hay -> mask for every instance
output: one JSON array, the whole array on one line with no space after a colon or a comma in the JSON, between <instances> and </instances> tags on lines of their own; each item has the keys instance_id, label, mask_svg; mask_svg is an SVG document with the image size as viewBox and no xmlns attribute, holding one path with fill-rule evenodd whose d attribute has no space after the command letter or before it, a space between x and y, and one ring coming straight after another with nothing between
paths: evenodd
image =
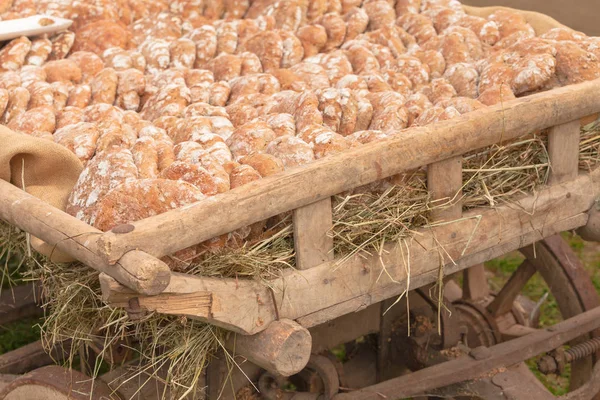
<instances>
[{"instance_id":1,"label":"hay","mask_svg":"<svg viewBox=\"0 0 600 400\"><path fill-rule=\"evenodd\" d=\"M0 264L2 269L0 281L0 294L3 288L9 288L17 284L21 279L21 273L23 269L28 251L27 242L25 233L1 220L0 221Z\"/></svg>"},{"instance_id":2,"label":"hay","mask_svg":"<svg viewBox=\"0 0 600 400\"><path fill-rule=\"evenodd\" d=\"M533 193L537 187L546 183L549 175L549 159L547 151L547 136L531 135L503 145L496 145L465 155L463 162L463 189L464 195L462 207L466 210L477 207L492 207L507 203L517 197Z\"/></svg>"},{"instance_id":3,"label":"hay","mask_svg":"<svg viewBox=\"0 0 600 400\"><path fill-rule=\"evenodd\" d=\"M96 272L80 264L63 265L40 261L37 266L31 269L30 278L41 280L45 289L47 314L43 329L44 338L48 345L67 338L73 339L73 350L94 340L107 344L125 338L137 353L139 364L136 373L144 376L156 374L158 370L168 371L162 377L171 391L170 398L177 398L198 389L201 381L199 374L211 356L220 347L226 332L216 327L183 318L150 314L138 321L130 321L123 310L113 309L103 304ZM422 170L405 175L403 185L380 184L378 191L364 191L335 196L333 204L333 235L336 257L346 257L362 252L366 254L380 251L384 244L410 238L417 227L427 225L429 213L436 207L445 207L460 199L465 209L476 207L492 207L509 202L517 196L535 191L538 186L545 183L549 172L548 159L544 137L531 135L507 144L496 146L466 155L464 160L463 195L434 206L427 195L425 174ZM295 267L291 220L289 216L272 229L275 234L259 242L234 249L206 254L188 269L188 273L211 277L257 278L266 281L278 276L283 269ZM589 170L597 165L600 158L600 124L591 124L582 129L581 152L581 167ZM7 243L18 243L13 240L6 242L6 238L16 238L3 233L0 239ZM17 242L25 243L22 233Z\"/></svg>"},{"instance_id":4,"label":"hay","mask_svg":"<svg viewBox=\"0 0 600 400\"><path fill-rule=\"evenodd\" d=\"M600 119L583 127L581 131L580 142L580 148L579 167L581 170L590 171L598 164L598 160L600 160Z\"/></svg>"}]
</instances>

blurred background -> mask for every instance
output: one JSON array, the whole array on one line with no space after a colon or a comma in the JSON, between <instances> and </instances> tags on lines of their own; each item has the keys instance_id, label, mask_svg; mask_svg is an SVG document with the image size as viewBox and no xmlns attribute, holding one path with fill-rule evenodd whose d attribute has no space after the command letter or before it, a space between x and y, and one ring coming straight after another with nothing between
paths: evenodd
<instances>
[{"instance_id":1,"label":"blurred background","mask_svg":"<svg viewBox=\"0 0 600 400\"><path fill-rule=\"evenodd\" d=\"M561 0L461 0L461 3L476 6L503 6L533 11L541 12L554 18L563 24L592 36L600 36L600 24L599 20L600 10L600 0L573 0L569 1Z\"/></svg>"}]
</instances>

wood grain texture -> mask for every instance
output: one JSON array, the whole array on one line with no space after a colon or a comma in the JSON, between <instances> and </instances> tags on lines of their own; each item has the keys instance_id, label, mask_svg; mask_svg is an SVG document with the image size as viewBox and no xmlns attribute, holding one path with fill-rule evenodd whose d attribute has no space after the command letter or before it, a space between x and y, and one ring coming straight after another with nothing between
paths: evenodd
<instances>
[{"instance_id":1,"label":"wood grain texture","mask_svg":"<svg viewBox=\"0 0 600 400\"><path fill-rule=\"evenodd\" d=\"M548 138L548 152L550 163L550 171L549 184L553 184L567 181L576 177L578 173L579 152L580 132L580 122L577 120L553 127L549 129Z\"/></svg>"},{"instance_id":2,"label":"wood grain texture","mask_svg":"<svg viewBox=\"0 0 600 400\"><path fill-rule=\"evenodd\" d=\"M434 221L449 221L458 218L462 215L462 200L461 202L463 180L462 177L462 156L458 156L432 164L427 166L427 187L433 201L432 206L441 206L441 209L432 210L431 216Z\"/></svg>"},{"instance_id":3,"label":"wood grain texture","mask_svg":"<svg viewBox=\"0 0 600 400\"><path fill-rule=\"evenodd\" d=\"M198 277L174 273L169 284L164 293L154 296L141 296L129 289L121 285L115 280L104 274L99 275L104 301L113 306L127 308L131 298L138 298L140 307L143 311L154 311L171 315L180 315L207 322L241 334L250 335L264 330L269 323L277 319L276 311L273 305L271 295L268 288L256 281Z\"/></svg>"},{"instance_id":4,"label":"wood grain texture","mask_svg":"<svg viewBox=\"0 0 600 400\"><path fill-rule=\"evenodd\" d=\"M216 280L210 290L206 290L205 279L174 274L171 285L163 296L168 296L170 292L185 293L209 291L221 299L222 309L235 310L232 316L225 313L208 318L204 314L196 317L224 326L223 319L227 317L229 326L238 326L237 330L254 333L265 328L267 323L276 319L275 306L280 318L296 320L304 327L312 327L346 314L362 310L370 305L400 294L408 285L408 257L410 257L410 288L413 289L436 281L441 267L446 274L456 272L519 248L561 231L577 228L587 223L587 212L600 192L600 169L571 181L547 187L536 194L495 209L470 211L459 220L420 229L412 240L395 245L387 245L382 257L358 255L341 264L329 262L307 270L289 270L284 272L284 276L268 283L273 290L276 306L271 304L265 288L252 281L229 281L229 288L219 287L228 280ZM109 300L121 289L116 285L103 289ZM257 307L251 299L256 298L256 292L264 300L264 307ZM129 293L118 302L108 301L114 305L126 305L127 298L135 296ZM262 325L248 328L260 319ZM140 304L145 303L145 296L140 296ZM191 308L188 316L195 316ZM233 316L241 320L231 321ZM245 329L238 328L243 323Z\"/></svg>"},{"instance_id":5,"label":"wood grain texture","mask_svg":"<svg viewBox=\"0 0 600 400\"><path fill-rule=\"evenodd\" d=\"M309 331L295 322L287 319L271 322L265 330L255 335L247 336L231 334L224 346L235 355L242 355L250 361L272 373L284 376L290 376L299 372L307 365L311 354L312 340Z\"/></svg>"},{"instance_id":6,"label":"wood grain texture","mask_svg":"<svg viewBox=\"0 0 600 400\"><path fill-rule=\"evenodd\" d=\"M515 138L528 133L576 120L600 111L600 79L529 96L497 106L472 112L450 121L445 121L428 126L408 129L401 135L393 135L389 138L362 146L339 155L324 158L313 163L262 179L183 208L175 210L134 223L135 229L131 232L118 235L108 231L97 240L107 263L115 263L130 249L139 249L160 257L250 224L318 201L341 192L405 171L460 155L470 151Z\"/></svg>"},{"instance_id":7,"label":"wood grain texture","mask_svg":"<svg viewBox=\"0 0 600 400\"><path fill-rule=\"evenodd\" d=\"M320 201L297 209L293 211L293 229L294 245L296 256L296 268L301 270L308 269L334 259L333 246L333 237L328 234L333 224L332 219L332 209L331 196Z\"/></svg>"},{"instance_id":8,"label":"wood grain texture","mask_svg":"<svg viewBox=\"0 0 600 400\"><path fill-rule=\"evenodd\" d=\"M100 272L106 273L122 284L140 293L151 295L160 293L167 287L171 273L169 267L162 261L139 250L131 250L121 258L117 264L110 265L99 256L96 239L103 233L99 230L94 228L14 186L8 182L0 179L0 218L13 225L39 238L48 244L67 254Z\"/></svg>"}]
</instances>

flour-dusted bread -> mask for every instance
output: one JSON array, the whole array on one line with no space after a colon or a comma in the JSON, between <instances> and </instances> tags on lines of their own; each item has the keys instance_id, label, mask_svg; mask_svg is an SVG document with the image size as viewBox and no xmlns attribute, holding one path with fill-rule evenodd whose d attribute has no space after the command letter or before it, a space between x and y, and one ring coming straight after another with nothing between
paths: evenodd
<instances>
[{"instance_id":1,"label":"flour-dusted bread","mask_svg":"<svg viewBox=\"0 0 600 400\"><path fill-rule=\"evenodd\" d=\"M169 210L198 202L205 198L199 189L188 183L176 180L160 179L132 179L115 186L97 203L96 217L92 225L101 230L107 231L118 225L132 222L165 212Z\"/></svg>"},{"instance_id":2,"label":"flour-dusted bread","mask_svg":"<svg viewBox=\"0 0 600 400\"><path fill-rule=\"evenodd\" d=\"M119 147L113 147L101 152L91 159L83 170L68 199L66 212L90 224L94 225L98 216L97 209L98 204L106 195L110 190L130 180L137 180L138 176L138 171L130 151Z\"/></svg>"}]
</instances>

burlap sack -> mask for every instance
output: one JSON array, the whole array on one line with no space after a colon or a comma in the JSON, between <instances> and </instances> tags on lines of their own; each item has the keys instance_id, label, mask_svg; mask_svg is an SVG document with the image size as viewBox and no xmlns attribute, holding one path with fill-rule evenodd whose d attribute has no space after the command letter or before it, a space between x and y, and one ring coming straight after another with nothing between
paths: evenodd
<instances>
[{"instance_id":1,"label":"burlap sack","mask_svg":"<svg viewBox=\"0 0 600 400\"><path fill-rule=\"evenodd\" d=\"M83 168L82 164L74 154L62 146L46 140L16 133L5 127L0 125L0 178L9 182L57 208L64 210L69 195ZM58 262L75 261L68 256L55 250L53 246L48 245L40 240L32 237L31 244L34 249L47 256L52 255L52 260Z\"/></svg>"}]
</instances>

